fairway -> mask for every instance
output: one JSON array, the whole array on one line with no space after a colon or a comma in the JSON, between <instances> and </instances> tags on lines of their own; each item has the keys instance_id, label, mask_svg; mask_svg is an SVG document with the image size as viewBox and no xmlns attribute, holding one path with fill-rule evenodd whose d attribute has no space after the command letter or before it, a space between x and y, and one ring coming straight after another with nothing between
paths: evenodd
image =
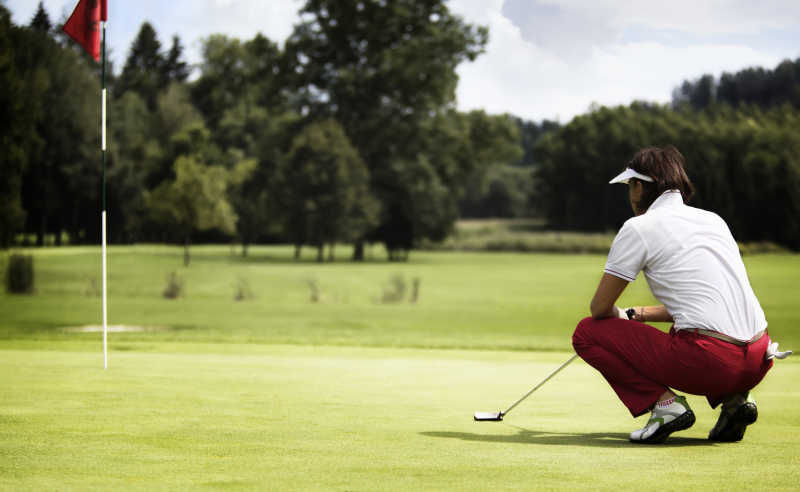
<instances>
[{"instance_id":1,"label":"fairway","mask_svg":"<svg viewBox=\"0 0 800 492\"><path fill-rule=\"evenodd\" d=\"M631 419L599 375L581 361L576 361L499 423L473 423L473 410L497 410L509 404L570 355L557 353L276 346L260 346L239 353L193 354L116 353L109 371L98 370L97 354L69 352L3 351L0 372L5 375L0 390L0 488L7 490L106 489L172 490L194 488L285 490L416 490L653 489L669 482L700 490L738 489L796 490L800 466L800 395L794 383L800 376L800 365L790 362L779 363L757 391L760 416L742 443L712 444L704 439L716 418L701 398L689 397L699 419L693 428L672 436L664 446L629 445L626 434L644 421ZM220 352L238 349L218 346Z\"/></svg>"},{"instance_id":2,"label":"fairway","mask_svg":"<svg viewBox=\"0 0 800 492\"><path fill-rule=\"evenodd\" d=\"M191 268L182 268L180 248L137 246L110 249L110 324L143 327L143 331L110 332L109 369L102 370L101 334L75 330L99 322L99 300L91 288L99 266L96 248L35 249L36 295L0 297L0 490L427 490L646 489L666 486L708 490L796 490L800 474L800 364L793 358L778 362L755 392L760 415L741 443L711 443L705 439L717 416L701 397L688 396L698 423L659 446L637 446L626 441L630 431L643 425L646 418L632 419L600 374L577 359L500 422L473 422L473 411L502 411L571 356L570 337L576 323L585 313L605 257L598 255L416 252L408 263L386 263L374 256L365 264L293 262L289 247L258 247L245 259L220 246L194 248ZM800 348L794 299L800 280L800 257L793 255L745 256L753 285L767 312L772 336L785 348ZM417 301L382 302L381 295L397 276L422 279ZM175 271L185 280L185 295L173 301L161 297L167 272ZM632 306L652 301L641 278L627 289L621 301ZM245 279L253 295L242 301L233 300L238 279ZM320 287L317 302L310 300L309 278Z\"/></svg>"}]
</instances>

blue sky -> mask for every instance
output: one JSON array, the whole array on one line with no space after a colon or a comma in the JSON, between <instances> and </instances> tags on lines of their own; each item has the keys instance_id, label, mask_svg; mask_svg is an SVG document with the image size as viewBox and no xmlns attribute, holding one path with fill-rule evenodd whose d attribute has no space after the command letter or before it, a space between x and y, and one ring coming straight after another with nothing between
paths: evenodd
<instances>
[{"instance_id":1,"label":"blue sky","mask_svg":"<svg viewBox=\"0 0 800 492\"><path fill-rule=\"evenodd\" d=\"M668 2L643 0L450 0L447 5L469 22L490 26L490 39L486 53L473 62L459 66L458 106L461 110L484 109L491 113L509 112L531 120L554 119L566 122L577 114L586 112L593 104L614 105L640 100L668 103L673 89L684 79L693 79L707 73L733 72L751 66L774 68L782 59L800 59L800 0L672 0ZM180 35L189 62L199 63L202 38L214 32L248 40L259 31L280 44L289 35L302 2L295 0L109 0L108 42L119 72L133 39L144 20L153 24L166 50L174 34ZM28 24L39 0L0 0L11 10L14 23ZM59 21L70 13L77 0L44 0L44 4L53 21Z\"/></svg>"}]
</instances>

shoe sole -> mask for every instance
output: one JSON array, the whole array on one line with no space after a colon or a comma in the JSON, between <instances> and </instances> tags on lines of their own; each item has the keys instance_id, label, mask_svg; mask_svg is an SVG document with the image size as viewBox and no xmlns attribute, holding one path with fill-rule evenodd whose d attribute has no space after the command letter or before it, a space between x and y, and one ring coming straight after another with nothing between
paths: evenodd
<instances>
[{"instance_id":1,"label":"shoe sole","mask_svg":"<svg viewBox=\"0 0 800 492\"><path fill-rule=\"evenodd\" d=\"M637 440L629 439L631 443L642 444L658 444L662 443L668 438L671 433L683 430L689 428L694 424L696 419L694 413L690 410L687 411L669 423L662 426L652 435L646 439L642 440Z\"/></svg>"},{"instance_id":2,"label":"shoe sole","mask_svg":"<svg viewBox=\"0 0 800 492\"><path fill-rule=\"evenodd\" d=\"M758 415L757 408L755 404L751 402L746 402L738 407L734 413L730 418L730 424L716 436L709 436L709 440L720 442L737 442L742 440L747 426L756 422Z\"/></svg>"}]
</instances>

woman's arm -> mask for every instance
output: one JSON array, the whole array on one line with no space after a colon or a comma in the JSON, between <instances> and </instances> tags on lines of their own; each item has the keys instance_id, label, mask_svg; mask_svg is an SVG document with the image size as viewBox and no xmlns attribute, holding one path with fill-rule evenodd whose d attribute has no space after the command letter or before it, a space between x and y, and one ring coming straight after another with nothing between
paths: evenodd
<instances>
[{"instance_id":1,"label":"woman's arm","mask_svg":"<svg viewBox=\"0 0 800 492\"><path fill-rule=\"evenodd\" d=\"M616 308L615 303L628 284L627 281L604 272L590 305L591 314L594 319L598 319L618 316L618 308Z\"/></svg>"},{"instance_id":2,"label":"woman's arm","mask_svg":"<svg viewBox=\"0 0 800 492\"><path fill-rule=\"evenodd\" d=\"M628 284L628 282L618 277L605 273L604 272L590 305L591 314L593 318L598 319L613 317L622 317L615 303ZM634 307L634 315L632 319L642 322L673 322L674 320L663 305L656 306L644 306Z\"/></svg>"}]
</instances>

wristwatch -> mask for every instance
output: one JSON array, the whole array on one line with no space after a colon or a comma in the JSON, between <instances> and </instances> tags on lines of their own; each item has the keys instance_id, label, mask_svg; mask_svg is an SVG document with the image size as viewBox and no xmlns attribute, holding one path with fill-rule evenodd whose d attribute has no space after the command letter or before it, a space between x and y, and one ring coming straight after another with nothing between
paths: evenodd
<instances>
[{"instance_id":1,"label":"wristwatch","mask_svg":"<svg viewBox=\"0 0 800 492\"><path fill-rule=\"evenodd\" d=\"M633 320L636 314L636 312L634 308L628 308L625 312L626 315L629 320Z\"/></svg>"}]
</instances>

